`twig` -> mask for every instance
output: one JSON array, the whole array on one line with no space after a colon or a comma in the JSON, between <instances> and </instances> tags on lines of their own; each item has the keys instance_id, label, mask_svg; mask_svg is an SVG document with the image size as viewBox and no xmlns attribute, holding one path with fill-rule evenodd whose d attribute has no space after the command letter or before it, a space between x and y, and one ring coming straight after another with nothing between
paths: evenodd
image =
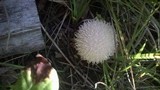
<instances>
[{"instance_id":1,"label":"twig","mask_svg":"<svg viewBox=\"0 0 160 90\"><path fill-rule=\"evenodd\" d=\"M71 66L84 80L92 87L94 87L84 76L80 73L70 61L61 50L55 42L50 36L43 26L44 25L41 25L42 29L51 41L62 55Z\"/></svg>"}]
</instances>

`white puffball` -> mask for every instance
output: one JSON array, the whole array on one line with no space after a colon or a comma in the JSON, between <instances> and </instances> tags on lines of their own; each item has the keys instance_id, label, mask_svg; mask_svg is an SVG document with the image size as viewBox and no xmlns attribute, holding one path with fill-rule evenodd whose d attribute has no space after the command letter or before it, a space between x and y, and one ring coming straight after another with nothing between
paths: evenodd
<instances>
[{"instance_id":1,"label":"white puffball","mask_svg":"<svg viewBox=\"0 0 160 90\"><path fill-rule=\"evenodd\" d=\"M89 19L91 20L86 20L79 28L79 29L75 35L76 36L75 41L76 50L77 50L79 55L80 55L82 59L86 60L90 63L100 63L105 60L109 59L110 56L113 56L116 50L116 45L115 32L113 26L109 23L107 23L104 21L96 19Z\"/></svg>"}]
</instances>

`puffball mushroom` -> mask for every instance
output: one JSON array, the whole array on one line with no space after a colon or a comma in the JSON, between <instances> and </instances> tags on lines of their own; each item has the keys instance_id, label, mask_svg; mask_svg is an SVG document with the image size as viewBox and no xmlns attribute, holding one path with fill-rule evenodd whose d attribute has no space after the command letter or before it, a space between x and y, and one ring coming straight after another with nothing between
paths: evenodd
<instances>
[{"instance_id":1,"label":"puffball mushroom","mask_svg":"<svg viewBox=\"0 0 160 90\"><path fill-rule=\"evenodd\" d=\"M77 37L73 40L75 40L75 47L79 54L83 60L87 60L90 63L100 63L104 61L105 60L109 59L110 56L114 55L115 51L116 51L116 47L115 32L113 26L109 23L104 22L106 21L95 19L90 19L88 20L87 20L80 26L78 31L75 33L75 37Z\"/></svg>"}]
</instances>

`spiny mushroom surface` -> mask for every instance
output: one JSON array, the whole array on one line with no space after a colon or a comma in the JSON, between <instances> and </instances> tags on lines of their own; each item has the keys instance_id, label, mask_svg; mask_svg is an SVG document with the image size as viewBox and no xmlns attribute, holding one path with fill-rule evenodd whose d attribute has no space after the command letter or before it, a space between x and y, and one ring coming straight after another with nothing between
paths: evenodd
<instances>
[{"instance_id":1,"label":"spiny mushroom surface","mask_svg":"<svg viewBox=\"0 0 160 90\"><path fill-rule=\"evenodd\" d=\"M79 54L83 60L87 60L90 63L100 63L104 61L105 60L109 59L110 56L114 55L116 48L115 32L113 26L109 23L104 22L106 21L95 19L90 19L88 20L87 20L80 26L78 31L75 33L75 37L77 37L73 40L75 40L75 47Z\"/></svg>"}]
</instances>

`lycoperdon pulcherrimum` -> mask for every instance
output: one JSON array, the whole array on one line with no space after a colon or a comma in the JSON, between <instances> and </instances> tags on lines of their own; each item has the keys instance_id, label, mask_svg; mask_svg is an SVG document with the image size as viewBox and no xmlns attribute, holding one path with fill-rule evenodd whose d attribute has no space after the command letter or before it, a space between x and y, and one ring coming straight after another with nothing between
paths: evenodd
<instances>
[{"instance_id":1,"label":"lycoperdon pulcherrimum","mask_svg":"<svg viewBox=\"0 0 160 90\"><path fill-rule=\"evenodd\" d=\"M95 19L89 19L85 21L84 22L81 26L80 24L79 30L75 33L75 37L77 38L74 38L75 43L75 47L79 54L83 60L87 60L89 64L90 63L101 63L105 60L109 59L110 56L113 56L116 50L116 45L115 30L113 26L109 23L107 23L103 20Z\"/></svg>"}]
</instances>

